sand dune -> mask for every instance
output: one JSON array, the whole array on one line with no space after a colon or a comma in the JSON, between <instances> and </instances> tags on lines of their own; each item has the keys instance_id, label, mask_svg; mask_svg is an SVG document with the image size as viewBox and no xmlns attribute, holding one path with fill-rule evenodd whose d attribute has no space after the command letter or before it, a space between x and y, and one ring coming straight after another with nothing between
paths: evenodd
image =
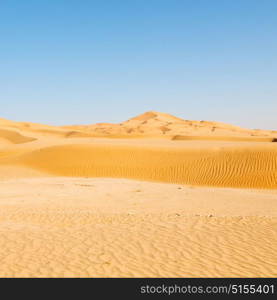
<instances>
[{"instance_id":1,"label":"sand dune","mask_svg":"<svg viewBox=\"0 0 277 300\"><path fill-rule=\"evenodd\" d=\"M25 122L16 122L0 119L0 276L7 277L102 277L132 277L136 276L151 277L225 277L276 277L277 189L277 131L252 130L217 122L184 120L167 114L151 111L119 124L103 123L88 125L54 126Z\"/></svg>"},{"instance_id":2,"label":"sand dune","mask_svg":"<svg viewBox=\"0 0 277 300\"><path fill-rule=\"evenodd\" d=\"M206 137L217 137L218 139L234 137L233 141L236 141L235 137L240 137L244 139L248 138L254 141L262 137L270 139L277 139L277 135L276 131L247 129L232 125L220 122L184 120L180 118L168 114L152 111L150 111L118 124L108 123L99 123L90 125L53 126L27 122L16 122L0 119L0 126L9 129L17 129L21 131L47 136L74 137L78 138L83 137L111 137L115 138L144 137L161 137L171 139L177 136L181 136L188 137L193 136Z\"/></svg>"},{"instance_id":3,"label":"sand dune","mask_svg":"<svg viewBox=\"0 0 277 300\"><path fill-rule=\"evenodd\" d=\"M29 137L22 135L19 133L15 131L8 130L2 129L0 129L0 138L3 139L4 139L14 144L28 143L29 142L36 140L35 138Z\"/></svg>"},{"instance_id":4,"label":"sand dune","mask_svg":"<svg viewBox=\"0 0 277 300\"><path fill-rule=\"evenodd\" d=\"M117 137L140 137L138 136L147 137L165 137L172 138L177 135L181 136L215 136L228 137L232 136L237 137L247 137L255 139L255 137L260 137L277 138L277 135L275 131L245 129L238 126L227 124L221 122L203 121L184 120L180 118L168 114L152 111L150 111L118 124L108 123L100 123L89 125L77 125L65 126L59 127L65 130L80 131L95 135L96 136L108 137L112 136Z\"/></svg>"},{"instance_id":5,"label":"sand dune","mask_svg":"<svg viewBox=\"0 0 277 300\"><path fill-rule=\"evenodd\" d=\"M277 140L277 139L270 137L247 137L227 136L187 136L177 135L175 136L171 139L177 141L184 140L199 140L218 141L223 141L242 142L276 142Z\"/></svg>"},{"instance_id":6,"label":"sand dune","mask_svg":"<svg viewBox=\"0 0 277 300\"><path fill-rule=\"evenodd\" d=\"M108 136L112 134L128 137L133 135L150 136L162 136L173 137L177 135L192 136L224 136L228 137L232 136L236 137L237 136L253 138L258 137L277 137L275 132L263 130L254 130L246 129L236 126L219 122L205 121L200 121L184 120L168 114L152 111L150 111L119 124L110 124L108 123L76 127L76 129L87 131L93 133L102 134ZM71 126L71 130L75 128Z\"/></svg>"},{"instance_id":7,"label":"sand dune","mask_svg":"<svg viewBox=\"0 0 277 300\"><path fill-rule=\"evenodd\" d=\"M1 126L0 133L2 152L6 155L0 155L0 165L22 166L52 175L88 177L105 177L126 178L174 183L225 187L264 188L277 189L277 152L275 132L267 131L250 130L227 124L207 121L188 121L167 114L150 111L119 124L101 123L90 125L60 127L24 122L14 122L1 119ZM5 141L22 146L13 148L6 145ZM172 134L182 130L190 132L186 135ZM226 133L221 135L217 131ZM106 143L107 136L110 142ZM126 139L124 143L119 141Z\"/></svg>"},{"instance_id":8,"label":"sand dune","mask_svg":"<svg viewBox=\"0 0 277 300\"><path fill-rule=\"evenodd\" d=\"M67 138L75 138L94 137L94 135L87 133L79 131L70 131L66 133L65 136Z\"/></svg>"},{"instance_id":9,"label":"sand dune","mask_svg":"<svg viewBox=\"0 0 277 300\"><path fill-rule=\"evenodd\" d=\"M187 184L232 187L259 188L277 188L277 151L276 147L269 147L265 149L261 147L242 147L238 148L234 147L229 147L220 149L190 149L182 148L118 146L84 145L65 145L45 148L41 149L10 159L6 159L5 164L17 164L26 166L55 175L68 176L93 177L114 177Z\"/></svg>"}]
</instances>

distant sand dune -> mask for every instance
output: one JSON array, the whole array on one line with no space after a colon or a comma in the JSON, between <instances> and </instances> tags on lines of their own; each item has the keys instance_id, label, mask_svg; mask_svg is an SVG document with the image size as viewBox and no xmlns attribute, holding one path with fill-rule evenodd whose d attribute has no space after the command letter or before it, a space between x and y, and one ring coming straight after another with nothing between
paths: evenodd
<instances>
[{"instance_id":1,"label":"distant sand dune","mask_svg":"<svg viewBox=\"0 0 277 300\"><path fill-rule=\"evenodd\" d=\"M169 114L153 111L149 111L119 124L105 123L100 123L89 125L82 125L64 126L60 128L86 132L92 134L105 137L114 136L118 136L127 138L136 136L149 137L149 136L174 138L176 136L191 136L216 137L215 140L220 140L221 137L240 137L243 139L238 141L243 141L246 137L254 141L260 137L268 138L269 139L264 141L271 141L270 138L276 138L276 132L272 131L247 129L232 125L220 122L206 121L201 121L185 120Z\"/></svg>"},{"instance_id":2,"label":"distant sand dune","mask_svg":"<svg viewBox=\"0 0 277 300\"><path fill-rule=\"evenodd\" d=\"M66 133L65 136L67 138L75 138L90 137L94 137L94 135L83 132L77 131L70 131Z\"/></svg>"},{"instance_id":3,"label":"distant sand dune","mask_svg":"<svg viewBox=\"0 0 277 300\"><path fill-rule=\"evenodd\" d=\"M80 131L74 130L69 131L65 130L53 129L46 129L37 128L30 130L33 132L44 135L45 136L55 136L63 138L71 138L90 137L94 137L95 135Z\"/></svg>"},{"instance_id":4,"label":"distant sand dune","mask_svg":"<svg viewBox=\"0 0 277 300\"><path fill-rule=\"evenodd\" d=\"M44 135L56 136L65 137L65 136L67 133L68 132L56 129L48 129L38 128L34 128L30 130L33 132L38 133Z\"/></svg>"},{"instance_id":5,"label":"distant sand dune","mask_svg":"<svg viewBox=\"0 0 277 300\"><path fill-rule=\"evenodd\" d=\"M54 175L88 177L107 177L128 178L153 181L199 185L205 185L223 187L268 188L277 189L277 150L274 146L265 149L261 147L239 147L212 149L204 149L168 148L125 146L77 145L64 145L62 146L55 146L41 149L10 159L6 159L5 163L24 165Z\"/></svg>"},{"instance_id":6,"label":"distant sand dune","mask_svg":"<svg viewBox=\"0 0 277 300\"><path fill-rule=\"evenodd\" d=\"M99 123L87 125L53 126L27 122L16 122L0 119L0 124L1 128L9 130L18 130L27 134L33 134L39 138L50 137L71 138L102 137L125 138L148 137L165 138L178 140L196 139L196 136L204 140L211 140L246 141L271 141L277 138L277 132L275 131L252 129L247 129L232 125L220 122L185 120L169 114L153 111L149 111L121 123Z\"/></svg>"},{"instance_id":7,"label":"distant sand dune","mask_svg":"<svg viewBox=\"0 0 277 300\"><path fill-rule=\"evenodd\" d=\"M5 139L14 144L18 144L30 142L36 140L35 138L29 137L22 135L19 133L15 131L3 129L0 129L0 138Z\"/></svg>"},{"instance_id":8,"label":"distant sand dune","mask_svg":"<svg viewBox=\"0 0 277 300\"><path fill-rule=\"evenodd\" d=\"M248 142L276 142L277 140L277 139L270 137L248 137L228 136L191 136L177 135L172 138L172 139L177 141L180 140L200 140L217 141L221 141Z\"/></svg>"}]
</instances>

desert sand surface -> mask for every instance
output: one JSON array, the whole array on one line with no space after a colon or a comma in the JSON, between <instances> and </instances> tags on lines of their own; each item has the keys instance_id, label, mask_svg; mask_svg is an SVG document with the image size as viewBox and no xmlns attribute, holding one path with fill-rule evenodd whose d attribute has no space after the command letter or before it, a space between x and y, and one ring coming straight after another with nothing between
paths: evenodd
<instances>
[{"instance_id":1,"label":"desert sand surface","mask_svg":"<svg viewBox=\"0 0 277 300\"><path fill-rule=\"evenodd\" d=\"M16 122L0 118L0 277L210 277L277 277L277 131L246 129L218 122L185 120L166 114L151 111L119 124L101 123L89 125L55 126L24 122Z\"/></svg>"},{"instance_id":2,"label":"desert sand surface","mask_svg":"<svg viewBox=\"0 0 277 300\"><path fill-rule=\"evenodd\" d=\"M180 277L254 277L277 276L276 250L277 246L277 191L197 187L160 183L152 183L125 179L42 177L1 180L0 186L1 193L0 204L0 258L1 262L0 276L5 277Z\"/></svg>"}]
</instances>

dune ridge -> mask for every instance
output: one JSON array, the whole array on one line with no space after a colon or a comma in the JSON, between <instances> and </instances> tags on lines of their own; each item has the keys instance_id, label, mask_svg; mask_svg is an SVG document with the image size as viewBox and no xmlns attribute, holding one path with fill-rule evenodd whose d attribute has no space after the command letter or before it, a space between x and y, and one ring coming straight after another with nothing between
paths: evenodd
<instances>
[{"instance_id":1,"label":"dune ridge","mask_svg":"<svg viewBox=\"0 0 277 300\"><path fill-rule=\"evenodd\" d=\"M260 137L277 139L277 132L271 130L248 129L220 122L208 121L203 120L199 121L182 119L169 114L153 111L149 111L120 123L109 123L105 122L86 125L78 125L56 126L46 125L28 122L16 122L0 119L0 127L6 129L16 129L25 132L36 134L40 134L43 136L50 136L78 138L87 137L122 137L126 138L141 137L166 137L170 139L176 136L187 136L216 137L219 139L223 137L229 138L234 137L250 138L254 141ZM233 139L233 141L242 141L240 140Z\"/></svg>"},{"instance_id":2,"label":"dune ridge","mask_svg":"<svg viewBox=\"0 0 277 300\"><path fill-rule=\"evenodd\" d=\"M190 141L197 140L216 141L223 141L242 142L276 142L277 140L276 138L268 137L248 137L228 136L187 136L177 135L173 137L172 140L177 141L186 141L184 140Z\"/></svg>"},{"instance_id":3,"label":"dune ridge","mask_svg":"<svg viewBox=\"0 0 277 300\"><path fill-rule=\"evenodd\" d=\"M218 122L204 121L189 121L164 113L150 111L119 124L105 123L98 123L94 125L53 126L24 122L16 122L0 119L0 136L1 146L0 165L16 165L34 169L48 174L65 176L104 177L126 178L173 183L226 187L263 188L276 189L277 160L276 133L271 131L252 130ZM9 148L5 141L12 144ZM126 139L124 145L120 139ZM109 138L109 145L104 141ZM225 147L225 142L230 144Z\"/></svg>"},{"instance_id":4,"label":"dune ridge","mask_svg":"<svg viewBox=\"0 0 277 300\"><path fill-rule=\"evenodd\" d=\"M118 124L104 123L100 123L92 125L81 125L65 127L74 130L80 130L96 134L100 134L108 136L111 135L119 135L127 137L134 135L167 137L171 138L177 135L188 136L210 136L241 137L247 137L255 139L255 137L269 137L276 138L276 132L265 130L247 129L232 125L223 123L223 122L186 120L179 118L169 114L153 111L149 111Z\"/></svg>"},{"instance_id":5,"label":"dune ridge","mask_svg":"<svg viewBox=\"0 0 277 300\"><path fill-rule=\"evenodd\" d=\"M2 159L2 163L24 165L53 175L87 177L105 177L126 178L174 183L224 187L262 188L277 189L277 149L273 147L265 149L261 147L250 148L246 147L233 147L214 149L199 149L123 146L110 146L77 144L48 147L10 158Z\"/></svg>"},{"instance_id":6,"label":"dune ridge","mask_svg":"<svg viewBox=\"0 0 277 300\"><path fill-rule=\"evenodd\" d=\"M0 129L0 137L3 139L5 139L10 142L14 144L19 144L31 142L36 140L36 138L30 137L25 136L15 131L3 129Z\"/></svg>"}]
</instances>

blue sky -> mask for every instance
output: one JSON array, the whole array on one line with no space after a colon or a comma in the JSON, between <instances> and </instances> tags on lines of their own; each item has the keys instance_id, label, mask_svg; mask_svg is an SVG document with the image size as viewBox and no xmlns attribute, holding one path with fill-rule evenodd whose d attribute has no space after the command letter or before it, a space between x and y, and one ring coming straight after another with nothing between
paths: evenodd
<instances>
[{"instance_id":1,"label":"blue sky","mask_svg":"<svg viewBox=\"0 0 277 300\"><path fill-rule=\"evenodd\" d=\"M118 0L95 1L90 0L2 0L0 4L0 117L20 121L29 121L52 124L70 124L104 122L119 122L146 111L155 110L170 113L186 119L221 121L251 128L277 129L277 0L263 0Z\"/></svg>"}]
</instances>

